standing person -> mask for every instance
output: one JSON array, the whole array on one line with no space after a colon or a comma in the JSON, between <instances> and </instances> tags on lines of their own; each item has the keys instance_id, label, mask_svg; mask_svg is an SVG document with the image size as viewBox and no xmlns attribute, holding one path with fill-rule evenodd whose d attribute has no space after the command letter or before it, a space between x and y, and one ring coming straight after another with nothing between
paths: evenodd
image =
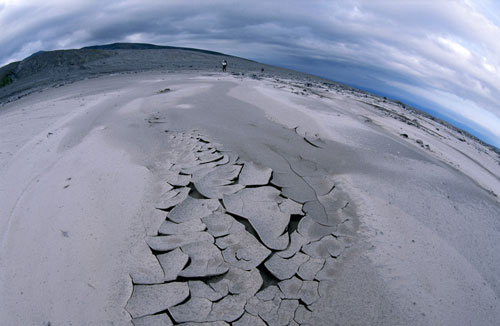
<instances>
[{"instance_id":1,"label":"standing person","mask_svg":"<svg viewBox=\"0 0 500 326\"><path fill-rule=\"evenodd\" d=\"M226 71L227 63L227 62L228 61L224 60L222 62L222 69L224 73Z\"/></svg>"},{"instance_id":2,"label":"standing person","mask_svg":"<svg viewBox=\"0 0 500 326\"><path fill-rule=\"evenodd\" d=\"M264 67L261 67L261 73L264 73Z\"/></svg>"}]
</instances>

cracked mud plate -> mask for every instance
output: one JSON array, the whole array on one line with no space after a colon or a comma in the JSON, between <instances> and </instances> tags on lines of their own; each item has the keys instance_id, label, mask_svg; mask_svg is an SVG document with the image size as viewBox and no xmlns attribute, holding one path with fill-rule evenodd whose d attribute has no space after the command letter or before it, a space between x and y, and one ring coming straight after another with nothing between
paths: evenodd
<instances>
[{"instance_id":1,"label":"cracked mud plate","mask_svg":"<svg viewBox=\"0 0 500 326\"><path fill-rule=\"evenodd\" d=\"M166 212L165 220L161 225L156 236L147 237L146 241L164 273L164 282L149 285L133 284L133 291L126 307L136 325L168 325L172 323L188 325L296 325L309 322L307 317L314 309L314 304L320 297L318 275L327 273L324 269L332 266L327 260L334 260L344 253L345 243L335 235L340 219L339 214L346 207L347 196L335 188L334 182L312 163L304 160L290 162L291 174L273 174L272 169L239 160L237 154L219 149L204 136L194 132L168 132L170 159L161 173L167 182L158 208ZM295 200L288 198L288 194L294 194ZM295 227L291 226L293 215ZM303 199L301 204L296 198Z\"/></svg>"}]
</instances>

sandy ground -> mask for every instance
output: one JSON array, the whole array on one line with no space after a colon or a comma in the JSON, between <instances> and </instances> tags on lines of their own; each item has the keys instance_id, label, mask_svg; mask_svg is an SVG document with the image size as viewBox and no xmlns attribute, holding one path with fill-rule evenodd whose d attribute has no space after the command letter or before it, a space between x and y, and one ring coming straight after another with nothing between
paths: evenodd
<instances>
[{"instance_id":1,"label":"sandy ground","mask_svg":"<svg viewBox=\"0 0 500 326\"><path fill-rule=\"evenodd\" d=\"M361 94L335 90L319 85L302 85L283 79L254 79L215 74L171 74L145 73L102 77L32 94L2 107L0 115L0 316L2 325L128 325L131 318L125 307L132 293L131 278L139 278L160 268L144 239L154 234L165 217L155 206L160 198L162 185L153 168L169 157L165 130L179 132L197 130L243 159L279 171L287 170L290 161L300 158L310 161L344 191L356 213L353 220L356 230L352 246L324 272L325 278L320 287L320 300L311 306L310 324L316 325L498 325L500 321L500 205L500 167L498 155L431 120L405 111L394 104ZM395 114L418 120L418 127L394 118Z\"/></svg>"}]
</instances>

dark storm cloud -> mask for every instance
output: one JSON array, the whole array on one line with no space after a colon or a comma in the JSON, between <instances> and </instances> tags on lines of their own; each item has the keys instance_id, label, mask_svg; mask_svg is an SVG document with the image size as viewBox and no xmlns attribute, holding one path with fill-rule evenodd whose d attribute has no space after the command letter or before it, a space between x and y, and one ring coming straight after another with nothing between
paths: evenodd
<instances>
[{"instance_id":1,"label":"dark storm cloud","mask_svg":"<svg viewBox=\"0 0 500 326\"><path fill-rule=\"evenodd\" d=\"M103 2L78 0L70 1L19 1L6 0L0 6L0 63L21 59L39 50L79 47L94 44L122 41L188 46L209 49L311 72L337 80L419 103L425 103L443 115L470 126L483 135L486 140L500 145L500 126L498 94L500 90L500 36L498 6L494 1L353 1L143 1L131 0Z\"/></svg>"}]
</instances>

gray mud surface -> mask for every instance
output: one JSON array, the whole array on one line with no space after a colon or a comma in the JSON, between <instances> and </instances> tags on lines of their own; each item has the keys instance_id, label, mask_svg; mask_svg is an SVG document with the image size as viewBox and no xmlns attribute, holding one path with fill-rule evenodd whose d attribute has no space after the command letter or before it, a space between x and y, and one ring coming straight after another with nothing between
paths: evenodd
<instances>
[{"instance_id":1,"label":"gray mud surface","mask_svg":"<svg viewBox=\"0 0 500 326\"><path fill-rule=\"evenodd\" d=\"M500 321L500 252L499 154L471 138L462 141L463 134L396 104L311 76L267 66L261 75L259 63L231 57L227 74L217 73L222 55L185 50L163 50L85 50L62 52L48 58L41 54L19 64L14 83L0 89L0 134L3 140L0 146L0 324L103 325L497 325Z\"/></svg>"}]
</instances>

